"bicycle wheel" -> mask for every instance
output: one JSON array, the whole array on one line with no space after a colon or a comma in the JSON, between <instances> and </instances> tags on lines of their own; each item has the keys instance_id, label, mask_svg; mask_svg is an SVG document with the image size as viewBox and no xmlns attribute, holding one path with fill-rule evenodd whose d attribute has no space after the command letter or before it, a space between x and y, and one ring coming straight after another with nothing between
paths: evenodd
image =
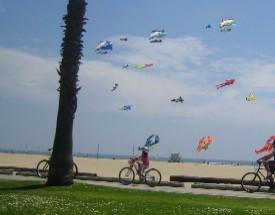
<instances>
[{"instance_id":1,"label":"bicycle wheel","mask_svg":"<svg viewBox=\"0 0 275 215\"><path fill-rule=\"evenodd\" d=\"M76 164L74 162L73 165L74 178L77 176L78 172L78 168Z\"/></svg>"},{"instance_id":2,"label":"bicycle wheel","mask_svg":"<svg viewBox=\"0 0 275 215\"><path fill-rule=\"evenodd\" d=\"M47 177L49 169L49 161L45 159L43 160L42 160L37 164L36 171L38 177L45 178Z\"/></svg>"},{"instance_id":3,"label":"bicycle wheel","mask_svg":"<svg viewBox=\"0 0 275 215\"><path fill-rule=\"evenodd\" d=\"M253 172L248 172L242 177L241 181L241 185L243 189L244 190L250 193L257 192L260 188L262 184L261 178L260 177L257 173Z\"/></svg>"},{"instance_id":4,"label":"bicycle wheel","mask_svg":"<svg viewBox=\"0 0 275 215\"><path fill-rule=\"evenodd\" d=\"M119 173L119 182L125 185L127 185L133 183L133 182L135 178L135 174L132 168L128 167L125 167L121 169Z\"/></svg>"},{"instance_id":5,"label":"bicycle wheel","mask_svg":"<svg viewBox=\"0 0 275 215\"><path fill-rule=\"evenodd\" d=\"M152 187L159 185L161 181L161 174L157 169L153 168L148 170L147 170L145 174L145 183Z\"/></svg>"}]
</instances>

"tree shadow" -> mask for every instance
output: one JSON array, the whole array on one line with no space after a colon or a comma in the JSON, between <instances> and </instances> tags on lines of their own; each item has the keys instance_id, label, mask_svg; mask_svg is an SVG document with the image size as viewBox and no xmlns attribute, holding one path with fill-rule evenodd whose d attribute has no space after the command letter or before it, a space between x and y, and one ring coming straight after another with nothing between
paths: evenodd
<instances>
[{"instance_id":1,"label":"tree shadow","mask_svg":"<svg viewBox=\"0 0 275 215\"><path fill-rule=\"evenodd\" d=\"M14 191L27 190L31 190L42 189L48 187L46 184L32 184L34 185L29 185L14 187L10 187L0 188L0 192L3 191Z\"/></svg>"}]
</instances>

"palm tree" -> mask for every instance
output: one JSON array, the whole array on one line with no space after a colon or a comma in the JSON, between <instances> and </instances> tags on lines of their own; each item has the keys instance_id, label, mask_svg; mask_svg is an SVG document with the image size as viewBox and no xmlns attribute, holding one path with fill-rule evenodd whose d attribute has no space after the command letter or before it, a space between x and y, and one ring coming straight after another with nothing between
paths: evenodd
<instances>
[{"instance_id":1,"label":"palm tree","mask_svg":"<svg viewBox=\"0 0 275 215\"><path fill-rule=\"evenodd\" d=\"M50 167L47 184L50 185L68 185L73 183L73 158L72 154L73 142L73 123L74 117L77 107L77 94L80 89L77 84L78 80L78 73L82 51L83 43L82 39L84 30L83 27L87 20L84 17L87 4L85 0L69 0L67 7L67 15L62 16L65 23L64 30L64 37L61 46L61 53L62 59L59 68L57 71L60 77L59 84L60 82L59 93L59 104L55 136L52 155L50 161Z\"/></svg>"}]
</instances>

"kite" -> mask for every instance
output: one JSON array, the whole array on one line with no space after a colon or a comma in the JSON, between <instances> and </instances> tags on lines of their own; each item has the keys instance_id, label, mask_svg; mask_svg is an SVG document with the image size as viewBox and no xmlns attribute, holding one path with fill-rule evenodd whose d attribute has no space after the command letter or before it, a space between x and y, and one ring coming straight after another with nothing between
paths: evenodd
<instances>
[{"instance_id":1,"label":"kite","mask_svg":"<svg viewBox=\"0 0 275 215\"><path fill-rule=\"evenodd\" d=\"M116 83L115 84L111 90L111 92L115 91L119 85Z\"/></svg>"},{"instance_id":2,"label":"kite","mask_svg":"<svg viewBox=\"0 0 275 215\"><path fill-rule=\"evenodd\" d=\"M211 136L203 136L199 141L198 145L196 149L196 150L197 153L201 152L202 148L203 149L205 150L209 148L208 147L213 141L213 137Z\"/></svg>"},{"instance_id":3,"label":"kite","mask_svg":"<svg viewBox=\"0 0 275 215\"><path fill-rule=\"evenodd\" d=\"M184 101L182 97L180 96L179 98L173 99L172 98L171 102L174 102L179 103L177 102L183 103L183 101Z\"/></svg>"},{"instance_id":4,"label":"kite","mask_svg":"<svg viewBox=\"0 0 275 215\"><path fill-rule=\"evenodd\" d=\"M123 65L122 69L123 68L125 69L129 67L136 69L142 69L146 68L151 67L155 64L152 63L150 64L127 64Z\"/></svg>"},{"instance_id":5,"label":"kite","mask_svg":"<svg viewBox=\"0 0 275 215\"><path fill-rule=\"evenodd\" d=\"M222 87L234 84L235 80L236 79L231 79L227 80L224 80L226 81L220 84L217 84L216 87L218 89L222 88Z\"/></svg>"},{"instance_id":6,"label":"kite","mask_svg":"<svg viewBox=\"0 0 275 215\"><path fill-rule=\"evenodd\" d=\"M95 52L98 54L108 54L111 50L112 52L112 42L110 41L100 41L97 46L96 45Z\"/></svg>"},{"instance_id":7,"label":"kite","mask_svg":"<svg viewBox=\"0 0 275 215\"><path fill-rule=\"evenodd\" d=\"M208 25L205 26L206 29L208 29L212 27L209 23Z\"/></svg>"},{"instance_id":8,"label":"kite","mask_svg":"<svg viewBox=\"0 0 275 215\"><path fill-rule=\"evenodd\" d=\"M147 146L149 148L155 145L159 142L159 137L160 136L156 135L153 134L149 136L146 141L145 146ZM154 142L153 140L154 138Z\"/></svg>"},{"instance_id":9,"label":"kite","mask_svg":"<svg viewBox=\"0 0 275 215\"><path fill-rule=\"evenodd\" d=\"M272 149L272 143L275 139L275 136L271 136L266 142L264 146L260 148L255 150L255 153L258 154L264 152L273 150Z\"/></svg>"},{"instance_id":10,"label":"kite","mask_svg":"<svg viewBox=\"0 0 275 215\"><path fill-rule=\"evenodd\" d=\"M151 134L153 135L151 135L148 137L144 146L138 148L138 149L143 151L144 150L152 150L155 145L159 142L159 136L157 135Z\"/></svg>"},{"instance_id":11,"label":"kite","mask_svg":"<svg viewBox=\"0 0 275 215\"><path fill-rule=\"evenodd\" d=\"M233 18L229 18L227 19L222 19L220 22L219 27L221 32L230 32L232 30L232 26L236 25L234 20Z\"/></svg>"},{"instance_id":12,"label":"kite","mask_svg":"<svg viewBox=\"0 0 275 215\"><path fill-rule=\"evenodd\" d=\"M150 43L158 43L162 42L162 37L163 39L166 35L165 30L155 30L151 31L149 38Z\"/></svg>"},{"instance_id":13,"label":"kite","mask_svg":"<svg viewBox=\"0 0 275 215\"><path fill-rule=\"evenodd\" d=\"M132 109L132 105L124 105L120 110L130 111Z\"/></svg>"},{"instance_id":14,"label":"kite","mask_svg":"<svg viewBox=\"0 0 275 215\"><path fill-rule=\"evenodd\" d=\"M128 38L126 37L122 38L120 38L120 41L124 41L127 42L128 40Z\"/></svg>"},{"instance_id":15,"label":"kite","mask_svg":"<svg viewBox=\"0 0 275 215\"><path fill-rule=\"evenodd\" d=\"M251 101L255 101L256 100L256 96L251 93L246 97L246 101L250 102Z\"/></svg>"}]
</instances>

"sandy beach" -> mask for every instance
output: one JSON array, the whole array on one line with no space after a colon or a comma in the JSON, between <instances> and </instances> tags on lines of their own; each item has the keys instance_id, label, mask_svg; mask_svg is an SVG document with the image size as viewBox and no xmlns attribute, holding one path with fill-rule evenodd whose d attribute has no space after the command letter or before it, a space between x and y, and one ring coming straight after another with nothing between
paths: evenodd
<instances>
[{"instance_id":1,"label":"sandy beach","mask_svg":"<svg viewBox=\"0 0 275 215\"><path fill-rule=\"evenodd\" d=\"M230 178L234 178L238 179L242 177L244 173L249 171L253 171L253 166L237 166L229 165L211 164L185 163L170 163L163 161L150 161L150 167L153 167L159 169L162 175L163 181L169 181L171 175L179 175L196 176L213 177ZM127 160L120 160L88 158L80 157L74 157L74 161L78 166L80 172L86 172L95 173L99 176L114 177L118 177L119 172L122 167L127 166ZM35 168L38 162L42 159L46 159L49 157L45 155L17 154L7 153L0 153L0 166L9 166L24 167Z\"/></svg>"}]
</instances>

